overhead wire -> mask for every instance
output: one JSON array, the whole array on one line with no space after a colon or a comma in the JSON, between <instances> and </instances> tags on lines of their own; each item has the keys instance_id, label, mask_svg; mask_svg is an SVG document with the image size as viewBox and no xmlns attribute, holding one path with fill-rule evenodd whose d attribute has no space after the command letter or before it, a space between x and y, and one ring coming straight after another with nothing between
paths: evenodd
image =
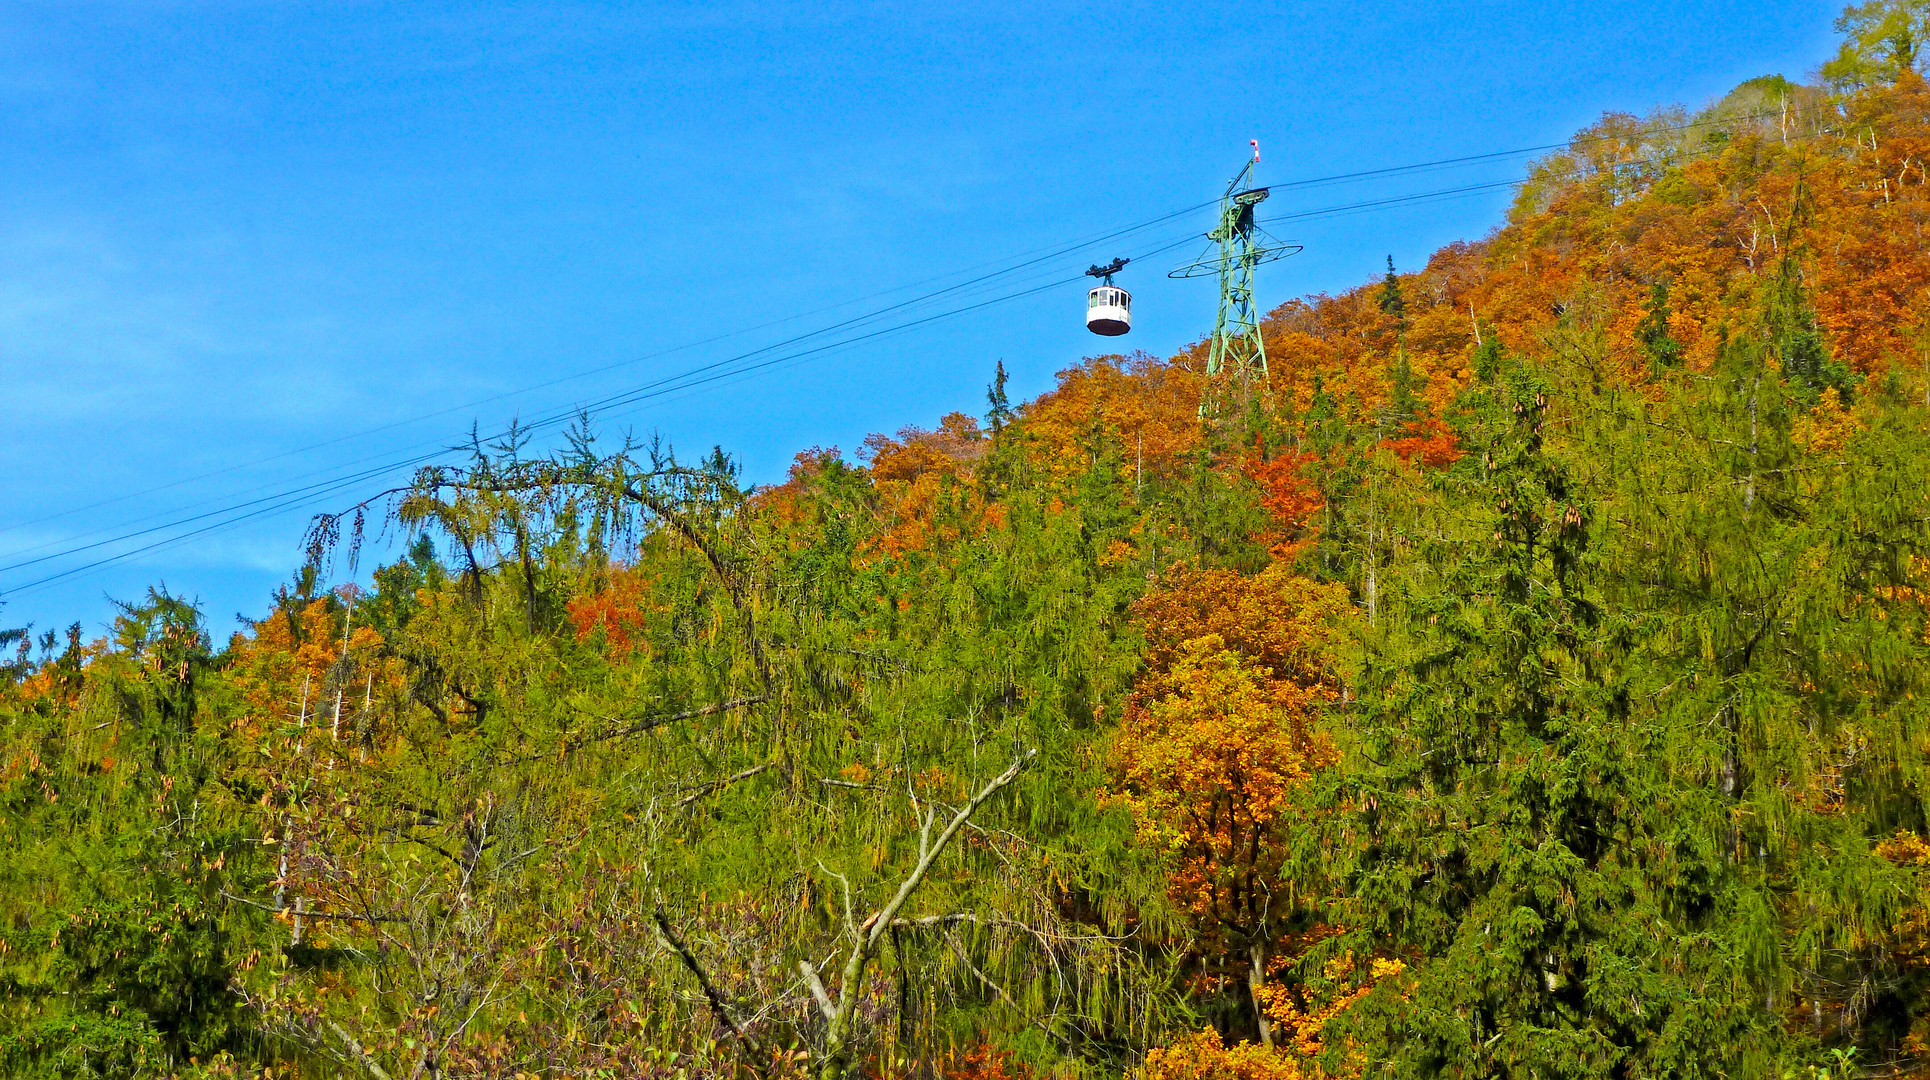
<instances>
[{"instance_id":1,"label":"overhead wire","mask_svg":"<svg viewBox=\"0 0 1930 1080\"><path fill-rule=\"evenodd\" d=\"M815 353L859 344L863 341L979 310L998 304L1065 287L1082 281L1087 275L1082 273L1074 277L1057 279L1013 292L836 343L832 345L766 361L750 368L718 373L701 380L671 388L665 392L679 395L665 400L676 400L698 387L715 383L721 387L737 384L767 368L780 368L808 361ZM1195 242L1198 237L1190 235L1132 257L1136 259L1149 258ZM612 418L625 414L613 412ZM619 407L627 407L629 403L622 403Z\"/></svg>"},{"instance_id":2,"label":"overhead wire","mask_svg":"<svg viewBox=\"0 0 1930 1080\"><path fill-rule=\"evenodd\" d=\"M227 514L234 515L168 538L50 574L7 591L7 595L28 595L65 578L168 547L248 520L309 505L361 483L455 453L469 452L468 447L456 447L429 453L240 503L59 553L0 567L2 573L137 537ZM1017 291L777 357L734 370L710 371L714 364L658 381L653 390L629 392L609 400L610 407L627 407L670 394L682 394L721 380L738 381L771 366L808 361L813 357L1004 302L1063 287L1084 279L1085 274L1055 279ZM1135 257L1152 257L1193 241L1191 234ZM564 411L538 422L548 426L581 414L577 411ZM535 423L519 430L538 430ZM702 378L687 378L706 371Z\"/></svg>"},{"instance_id":3,"label":"overhead wire","mask_svg":"<svg viewBox=\"0 0 1930 1080\"><path fill-rule=\"evenodd\" d=\"M263 464L388 431L601 374L845 307L1000 263L1005 259L995 259L781 318L640 355L423 414L332 437L259 458L19 522L0 526L1 534ZM1622 137L1616 133L1597 136L1578 136L1567 141L1275 183L1270 188L1288 190L1384 178L1493 162ZM1021 259L1046 251L1046 259L1211 206L1218 200L1207 200L1121 230L1086 239L1046 245L1008 257ZM1736 117L1712 117L1649 129L1666 133L1734 123ZM70 537L7 552L7 558L78 538ZM1029 259L975 280L1002 275L1039 260ZM973 284L967 281L904 303L911 303Z\"/></svg>"},{"instance_id":4,"label":"overhead wire","mask_svg":"<svg viewBox=\"0 0 1930 1080\"><path fill-rule=\"evenodd\" d=\"M1318 218L1346 216L1355 213L1404 205L1523 186L1520 180L1509 180L1470 185L1454 188L1372 200L1338 206L1271 216L1265 220L1269 224Z\"/></svg>"},{"instance_id":5,"label":"overhead wire","mask_svg":"<svg viewBox=\"0 0 1930 1080\"><path fill-rule=\"evenodd\" d=\"M1106 241L1118 239L1217 204L1213 199L1087 239L1033 249L1012 265L777 342L676 373L589 402L570 405L517 429L534 432L552 427L587 412L605 414L673 394L680 398L708 384L733 385L770 368L806 362L814 357L940 320L1078 282L1084 275L1060 279L934 314L776 356L768 355L843 330L854 330L940 298L985 286L1017 272ZM375 478L469 449L441 445L436 449L268 495L0 567L0 574L168 530L220 518L190 531L54 573L5 591L5 595L21 596L80 573L168 547L266 515L298 508ZM1274 184L1271 189L1306 188L1450 168L1563 149L1620 135L1603 135L1559 143ZM1269 217L1272 223L1343 215L1518 186L1522 181L1508 180L1352 203ZM796 315L482 399L481 404L527 393L841 307L862 300L854 300ZM311 450L472 407L467 404L314 444ZM998 263L994 261L866 295L874 298ZM1651 130L1667 131L1734 122L1734 118L1716 118ZM1142 259L1198 239L1195 234L1136 257ZM347 463L351 466L391 455L392 451ZM304 452L298 449L274 455L256 464ZM18 528L76 511L67 511L8 528ZM55 541L12 553L18 555L50 546ZM247 465L237 465L204 476L219 475ZM149 490L156 491L193 481L189 479ZM345 466L305 473L310 477Z\"/></svg>"},{"instance_id":6,"label":"overhead wire","mask_svg":"<svg viewBox=\"0 0 1930 1080\"><path fill-rule=\"evenodd\" d=\"M538 432L566 423L584 411L600 411L606 407L626 404L655 397L661 388L676 389L678 383L699 374L722 368L842 329L853 329L888 315L989 280L996 275L986 275L860 316L708 364L660 378L609 397L578 403L556 411L524 425L519 425L519 430ZM0 565L0 573L9 572L158 532L202 520L207 517L255 505L257 500L247 500L237 505L181 517L159 524L80 544L51 553ZM425 453L418 453L382 468L384 472L423 464L451 453L460 452L461 448L451 449L440 440L427 444L419 444L409 449L421 449L424 445L437 447ZM1121 230L1116 230L1079 246L1086 246L1118 238L1162 222L1178 215L1173 214ZM56 541L8 553L15 556L46 549ZM1040 258L1027 260L1024 265L1031 265L1073 249L1064 249ZM849 340L853 342L867 340L887 331L868 333ZM388 456L392 451L348 463L355 464ZM902 330L931 320L922 319L897 328ZM804 355L816 354L831 346L805 350ZM509 433L501 432L482 442L498 440ZM755 364L740 370L757 370L769 365ZM356 479L365 478L366 474L357 472ZM690 385L698 385L711 380L704 379ZM279 486L270 484L252 490ZM1053 288L1066 282L1054 281ZM976 305L962 310L977 310ZM324 469L310 475L334 470ZM265 498L273 499L278 496L271 494Z\"/></svg>"},{"instance_id":7,"label":"overhead wire","mask_svg":"<svg viewBox=\"0 0 1930 1080\"><path fill-rule=\"evenodd\" d=\"M12 531L247 468L391 430L615 370L827 312L1003 262L999 258L752 326L634 357L450 407L361 430L112 498L0 527L0 533ZM1009 266L907 300L768 345L744 355L753 355L831 332L994 279L1064 254L1149 228L1214 204L1208 201L1105 233L1028 250L1006 258L1022 260ZM63 541L58 540L6 553L10 557Z\"/></svg>"},{"instance_id":8,"label":"overhead wire","mask_svg":"<svg viewBox=\"0 0 1930 1080\"><path fill-rule=\"evenodd\" d=\"M1196 211L1204 206L1212 205L1211 202L1168 213L1131 226L1059 246L1055 249L1040 248L1032 251L1046 251L1046 254L1024 259L1020 262L990 274L986 274L894 304L857 316L741 353L686 371L677 373L646 383L640 388L635 388L631 391L625 391L626 395L641 390L648 390L688 376L694 372L706 371L738 362L845 329L850 329L870 322L874 322L895 312L902 311L947 295L993 281L1003 276L1086 247L1127 236L1164 223L1182 215ZM100 546L104 543L112 543L135 536L145 535L157 529L172 527L176 522L136 531L106 540L84 545L46 557L29 559L0 566L0 573L43 562L48 558L55 558L72 551L87 550ZM586 408L597 408L600 401L574 404L530 425L534 429L544 429L566 421ZM41 550L59 544L81 539L109 530L102 529L89 533L84 533L13 550L0 557L9 558ZM555 380L532 387L495 396L484 401L498 400L528 392L583 376L579 375L560 380ZM401 421L371 429L363 436L418 422L425 417L420 417L409 420ZM356 436L344 436L314 445L318 447L333 444ZM417 443L407 449L417 449L429 445L442 446L441 440L435 440L434 443ZM133 524L160 516L167 516L163 513L135 519L124 524ZM288 456L299 451L289 451L261 460L270 461ZM210 502L223 501L219 497L181 508L190 509ZM235 494L246 494L276 485L267 484ZM467 408L467 406L442 411L428 415L432 417ZM697 344L710 343L734 335L720 335ZM235 466L224 470L219 470L206 476L218 475L244 466ZM45 521L63 515L50 515L22 525ZM626 360L625 364L609 365L597 371L608 370L634 362ZM664 350L664 354L695 346L680 346L673 350ZM314 475L330 470L323 469L302 476ZM899 290L888 290L874 295L883 295ZM186 521L198 520L198 516L182 519ZM93 505L107 505L117 499ZM949 275L941 275L937 278L925 280L937 280ZM164 490L169 484L162 487L149 490ZM787 319L763 325L774 325ZM492 436L492 440L503 436L499 435ZM440 456L443 451L438 451L434 456Z\"/></svg>"}]
</instances>

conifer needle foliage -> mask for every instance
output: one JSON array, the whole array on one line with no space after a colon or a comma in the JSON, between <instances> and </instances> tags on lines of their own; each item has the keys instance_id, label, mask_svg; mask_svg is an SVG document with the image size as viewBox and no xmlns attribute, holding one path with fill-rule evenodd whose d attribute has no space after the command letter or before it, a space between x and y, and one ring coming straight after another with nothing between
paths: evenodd
<instances>
[{"instance_id":1,"label":"conifer needle foliage","mask_svg":"<svg viewBox=\"0 0 1930 1080\"><path fill-rule=\"evenodd\" d=\"M1698 114L1609 115L1533 167L1503 227L1407 273L1365 264L1360 288L1280 305L1263 324L1274 381L1241 397L1205 375L1204 342L1177 355L1088 358L1032 402L1011 401L1002 362L988 373L987 412L800 453L783 483L747 488L729 455L599 441L588 417L555 452L513 436L314 523L306 562L225 642L191 601L159 589L122 607L109 634L14 627L0 641L0 1075L28 1077L522 1077L1299 1080L1321 1077L1828 1077L1930 1073L1930 369L1930 115L1919 0L1879 0L1850 9L1823 87L1757 78ZM362 566L381 539L399 559Z\"/></svg>"}]
</instances>

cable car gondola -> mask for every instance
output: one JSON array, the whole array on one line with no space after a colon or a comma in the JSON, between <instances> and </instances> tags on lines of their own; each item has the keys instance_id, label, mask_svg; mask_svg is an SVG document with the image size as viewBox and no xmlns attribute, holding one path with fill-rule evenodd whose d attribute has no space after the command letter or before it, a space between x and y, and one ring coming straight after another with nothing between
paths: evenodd
<instances>
[{"instance_id":1,"label":"cable car gondola","mask_svg":"<svg viewBox=\"0 0 1930 1080\"><path fill-rule=\"evenodd\" d=\"M1114 285L1111 278L1131 260L1118 258L1105 267L1094 265L1087 272L1088 276L1100 278L1101 284L1089 291L1087 321L1088 330L1103 336L1117 336L1125 334L1130 330L1130 316L1131 298L1127 291Z\"/></svg>"}]
</instances>

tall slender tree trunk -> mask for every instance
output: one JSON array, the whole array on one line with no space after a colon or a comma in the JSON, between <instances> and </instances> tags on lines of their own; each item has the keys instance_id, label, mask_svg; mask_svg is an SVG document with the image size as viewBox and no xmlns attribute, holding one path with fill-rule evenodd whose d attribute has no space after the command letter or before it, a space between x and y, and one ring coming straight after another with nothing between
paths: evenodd
<instances>
[{"instance_id":1,"label":"tall slender tree trunk","mask_svg":"<svg viewBox=\"0 0 1930 1080\"><path fill-rule=\"evenodd\" d=\"M1377 580L1378 549L1378 509L1377 504L1378 482L1378 464L1376 458L1370 457L1370 467L1374 470L1370 482L1370 501L1367 531L1367 568L1364 588L1369 626L1377 626L1378 591ZM1384 421L1376 427L1376 446L1377 450L1384 431Z\"/></svg>"},{"instance_id":2,"label":"tall slender tree trunk","mask_svg":"<svg viewBox=\"0 0 1930 1080\"><path fill-rule=\"evenodd\" d=\"M1274 1047L1273 1024L1265 1009L1264 996L1266 977L1267 950L1264 942L1256 941L1249 945L1250 967L1248 977L1248 984L1254 1012L1256 1031L1260 1043L1269 1048Z\"/></svg>"},{"instance_id":3,"label":"tall slender tree trunk","mask_svg":"<svg viewBox=\"0 0 1930 1080\"><path fill-rule=\"evenodd\" d=\"M1748 474L1745 491L1744 517L1746 521L1752 510L1756 492L1757 464L1759 453L1758 413L1759 391L1763 373L1759 369L1753 383L1748 405L1750 436L1748 451L1749 457Z\"/></svg>"}]
</instances>

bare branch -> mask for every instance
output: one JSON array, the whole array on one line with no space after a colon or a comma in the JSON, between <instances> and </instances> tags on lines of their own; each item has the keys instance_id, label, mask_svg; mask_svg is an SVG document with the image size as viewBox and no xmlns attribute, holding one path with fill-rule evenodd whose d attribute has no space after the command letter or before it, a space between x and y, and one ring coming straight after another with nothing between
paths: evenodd
<instances>
[{"instance_id":1,"label":"bare branch","mask_svg":"<svg viewBox=\"0 0 1930 1080\"><path fill-rule=\"evenodd\" d=\"M852 934L855 939L862 941L855 919L852 890L848 879L843 875L826 867L819 861L819 868L840 882L842 890L843 911L846 930ZM868 920L865 926L871 925Z\"/></svg>"},{"instance_id":2,"label":"bare branch","mask_svg":"<svg viewBox=\"0 0 1930 1080\"><path fill-rule=\"evenodd\" d=\"M919 862L891 900L872 918L872 930L866 941L867 946L874 947L886 928L896 917L898 912L923 881L935 859L978 808L1017 777L1022 770L1039 752L1032 748L1017 759L1002 773L991 781L957 812L942 832L923 854Z\"/></svg>"},{"instance_id":3,"label":"bare branch","mask_svg":"<svg viewBox=\"0 0 1930 1080\"><path fill-rule=\"evenodd\" d=\"M354 922L376 923L383 922L403 922L402 918L386 915L334 913L312 910L304 910L300 913L303 918L339 920ZM280 909L253 901L222 890L218 894L231 902L242 904L272 914L280 915L287 912L286 908Z\"/></svg>"},{"instance_id":4,"label":"bare branch","mask_svg":"<svg viewBox=\"0 0 1930 1080\"><path fill-rule=\"evenodd\" d=\"M939 928L962 924L985 928L996 928L1016 930L1032 937L1048 950L1052 945L1081 942L1098 942L1115 945L1132 939L1136 935L1132 933L1116 936L1103 933L1089 934L1072 934L1043 930L1023 921L1011 919L987 918L968 912L941 914L895 919L891 924L891 929L908 930Z\"/></svg>"},{"instance_id":5,"label":"bare branch","mask_svg":"<svg viewBox=\"0 0 1930 1080\"><path fill-rule=\"evenodd\" d=\"M596 743L635 736L677 722L770 701L769 694L738 698L676 713L647 717L618 729L566 741L559 753L567 754ZM509 759L508 763L518 763L550 757L550 752Z\"/></svg>"},{"instance_id":6,"label":"bare branch","mask_svg":"<svg viewBox=\"0 0 1930 1080\"><path fill-rule=\"evenodd\" d=\"M692 973L713 1012L741 1043L761 1059L764 1055L764 1049L753 1036L739 1026L731 1014L722 996L704 971L692 952L676 933L668 920L662 905L658 902L653 911L655 924L664 941L678 956L687 969ZM751 1068L762 1076L762 1069L753 1062Z\"/></svg>"},{"instance_id":7,"label":"bare branch","mask_svg":"<svg viewBox=\"0 0 1930 1080\"><path fill-rule=\"evenodd\" d=\"M342 1040L345 1046L368 1073L378 1080L393 1080L390 1076L361 1045L353 1036L332 1019L325 1019L325 1023L338 1038Z\"/></svg>"},{"instance_id":8,"label":"bare branch","mask_svg":"<svg viewBox=\"0 0 1930 1080\"><path fill-rule=\"evenodd\" d=\"M775 762L766 762L727 777L704 784L699 789L678 801L678 808L684 808L698 800L739 781L747 779L771 768Z\"/></svg>"},{"instance_id":9,"label":"bare branch","mask_svg":"<svg viewBox=\"0 0 1930 1080\"><path fill-rule=\"evenodd\" d=\"M813 996L827 1021L836 1022L838 1018L838 1011L831 1000L814 965L808 960L799 960L798 965Z\"/></svg>"},{"instance_id":10,"label":"bare branch","mask_svg":"<svg viewBox=\"0 0 1930 1080\"><path fill-rule=\"evenodd\" d=\"M978 808L1009 784L1039 752L1032 748L1014 760L1005 771L990 781L955 814L935 839L930 834L937 817L936 808L924 812L912 794L914 808L921 820L918 861L891 899L859 927L852 927L849 888L846 884L846 923L856 938L844 966L838 999L834 1005L809 961L800 961L800 967L827 1020L822 1075L830 1080L841 1077L849 1070L850 1027L859 996L865 969L876 953L882 936L894 926L899 911L924 881L937 858Z\"/></svg>"}]
</instances>

